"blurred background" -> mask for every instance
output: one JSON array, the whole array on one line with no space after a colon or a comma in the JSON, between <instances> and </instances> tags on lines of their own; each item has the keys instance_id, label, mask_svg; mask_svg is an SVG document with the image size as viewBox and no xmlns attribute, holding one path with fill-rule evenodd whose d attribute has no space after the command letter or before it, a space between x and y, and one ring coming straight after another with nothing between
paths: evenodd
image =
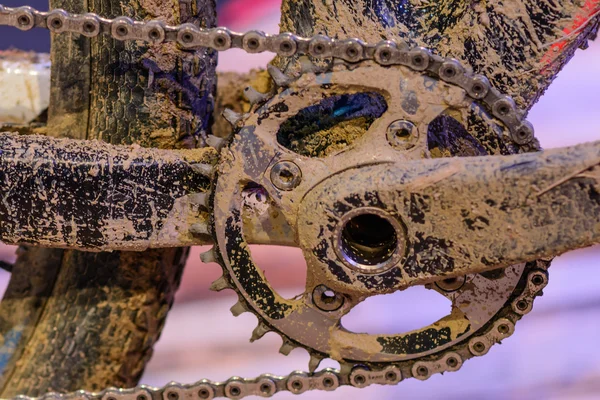
<instances>
[{"instance_id":1,"label":"blurred background","mask_svg":"<svg viewBox=\"0 0 600 400\"><path fill-rule=\"evenodd\" d=\"M469 360L458 372L434 376L427 381L408 380L395 387L374 386L360 390L346 387L331 393L305 393L302 399L445 399L599 399L600 393L600 248L590 248L569 253L555 260L550 270L550 284L536 301L533 311L518 323L515 334L500 345L494 346L485 357ZM194 248L185 271L181 287L163 333L141 383L152 385L163 385L171 380L188 383L204 378L223 380L232 375L252 377L263 373L286 374L294 370L307 368L308 356L304 350L296 349L287 358L277 352L282 340L271 332L259 341L251 344L247 341L256 324L256 318L247 313L235 318L228 311L237 298L231 291L216 293L207 291L210 283L220 275L220 266L200 264L198 254L205 249ZM600 40L584 51L579 50L529 115L544 149L600 139L600 107L597 95L600 91L600 77L596 72L600 63ZM418 287L406 291L373 299L352 312L347 322L355 331L401 332L432 323L449 312L450 302L434 292ZM235 30L260 29L270 32L278 32L280 0L218 0L219 23ZM292 296L301 292L304 284L304 263L300 250L260 246L252 249L257 264L264 268L269 279L282 293ZM50 35L41 29L24 32L0 26L0 49L16 48L48 52ZM264 66L272 58L269 54L247 55L236 49L220 54L219 71L244 71ZM47 1L4 1L9 6L29 5L47 10ZM14 247L0 246L0 259L14 261ZM7 282L9 275L0 271L0 282ZM284 393L275 397L280 399L293 398L292 394ZM322 365L336 367L337 363L326 359Z\"/></svg>"}]
</instances>

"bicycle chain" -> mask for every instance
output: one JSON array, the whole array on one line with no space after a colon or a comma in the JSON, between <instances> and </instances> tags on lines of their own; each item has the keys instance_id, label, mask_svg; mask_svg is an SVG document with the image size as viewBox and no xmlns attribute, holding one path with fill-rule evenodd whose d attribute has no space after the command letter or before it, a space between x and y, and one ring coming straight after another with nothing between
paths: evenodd
<instances>
[{"instance_id":1,"label":"bicycle chain","mask_svg":"<svg viewBox=\"0 0 600 400\"><path fill-rule=\"evenodd\" d=\"M358 39L337 40L322 35L306 38L289 33L271 35L260 31L234 32L224 28L202 29L190 23L173 27L157 20L141 22L125 17L106 19L94 14L75 15L62 10L41 12L30 7L9 8L0 4L0 25L12 26L22 30L29 30L35 27L46 28L55 33L71 32L90 37L106 34L117 40L139 40L154 44L174 42L187 49L205 47L220 51L237 48L253 53L268 51L283 57L306 55L318 58L341 59L351 63L372 60L383 66L402 65L417 71L430 74L444 81L461 87L473 99L480 102L509 129L512 141L521 146L530 145L536 149L533 126L523 118L525 113L517 107L513 99L492 87L488 79L465 68L457 60L440 57L427 49L418 47L410 48L405 42L383 41L377 44L368 44ZM107 389L98 393L79 391L66 394L50 393L42 395L38 399L83 400L198 400L222 397L237 399L250 395L269 397L280 391L288 391L297 394L310 390L334 390L342 385L364 387L374 384L396 384L403 379L402 371L393 365L377 369L356 365L341 371L329 368L315 373L295 371L285 377L265 374L253 379L233 377L221 383L205 379L189 385L170 383L160 388L142 385L131 389ZM538 268L530 271L523 285L523 290L511 303L512 312L497 320L482 335L471 338L466 346L469 356L464 358L457 352L450 351L437 358L417 361L412 367L412 376L423 380L438 372L458 370L466 358L485 355L491 346L512 334L517 320L530 311L534 299L548 283L547 262L539 261ZM17 399L32 399L25 395Z\"/></svg>"}]
</instances>

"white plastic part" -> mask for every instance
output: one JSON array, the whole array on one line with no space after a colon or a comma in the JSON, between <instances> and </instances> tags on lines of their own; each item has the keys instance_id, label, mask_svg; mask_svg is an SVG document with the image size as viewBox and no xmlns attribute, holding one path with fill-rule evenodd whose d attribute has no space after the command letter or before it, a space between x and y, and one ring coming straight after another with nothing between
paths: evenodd
<instances>
[{"instance_id":1,"label":"white plastic part","mask_svg":"<svg viewBox=\"0 0 600 400\"><path fill-rule=\"evenodd\" d=\"M50 60L48 54L33 53L14 50L0 51L0 123L26 124L34 119L48 107L50 93Z\"/></svg>"}]
</instances>

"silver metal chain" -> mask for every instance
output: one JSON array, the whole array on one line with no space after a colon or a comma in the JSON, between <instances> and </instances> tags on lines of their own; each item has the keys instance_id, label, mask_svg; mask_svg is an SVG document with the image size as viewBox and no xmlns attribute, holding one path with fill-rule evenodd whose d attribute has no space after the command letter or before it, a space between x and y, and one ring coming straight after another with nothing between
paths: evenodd
<instances>
[{"instance_id":1,"label":"silver metal chain","mask_svg":"<svg viewBox=\"0 0 600 400\"><path fill-rule=\"evenodd\" d=\"M174 41L184 48L208 47L218 51L239 47L249 53L272 52L284 57L307 55L317 58L337 58L353 63L371 59L381 65L400 65L425 73L462 88L473 100L481 103L509 129L512 140L519 145L526 145L534 139L533 125L523 119L524 113L518 109L513 99L493 88L486 77L472 73L456 60L439 57L426 48L410 48L405 42L383 41L377 44L368 44L358 39L337 40L321 35L305 38L289 33L271 35L260 31L237 33L224 28L203 29L191 24L170 26L161 21L135 21L127 17L104 19L95 14L74 15L62 10L41 12L29 7L9 8L0 4L0 25L12 26L22 30L29 30L35 27L46 28L55 33L69 32L91 37L106 34L117 40L137 40L155 44ZM297 394L310 390L332 391L343 385L365 387L374 384L396 384L409 375L424 380L436 373L458 370L466 359L486 354L492 346L512 334L517 320L531 310L534 299L548 282L546 270L533 270L527 277L526 287L511 305L512 311L488 326L485 332L472 338L457 350L415 361L407 372L392 364L378 369L346 364L342 370L326 369L314 373L295 371L285 377L265 374L253 379L233 377L222 383L204 379L193 384L184 385L173 383L157 388L142 385L131 389L107 389L98 393L79 391L67 394L47 393L39 399L124 400L201 400L222 397L237 399L251 395L269 397L278 392L287 391ZM26 396L18 396L17 399L31 399Z\"/></svg>"},{"instance_id":2,"label":"silver metal chain","mask_svg":"<svg viewBox=\"0 0 600 400\"><path fill-rule=\"evenodd\" d=\"M395 41L382 41L376 44L368 44L356 38L339 40L320 35L309 38L300 37L291 33L269 34L255 30L244 33L237 33L225 28L202 29L193 24L188 23L176 26L171 26L157 20L140 22L123 16L112 19L106 19L94 14L75 15L59 9L46 12L41 12L28 6L11 8L0 5L0 25L12 26L22 30L29 30L35 27L46 28L55 33L69 32L91 37L106 34L117 40L137 40L155 44L167 42L175 42L185 48L207 47L218 51L239 48L249 53L272 52L284 57L291 57L297 55L307 55L317 58L334 58L353 63L371 59L382 65L403 65L417 71L431 74L442 80L463 88L469 96L485 105L510 131L512 140L519 145L525 145L534 139L533 125L523 119L524 113L518 109L513 99L501 93L493 87L485 76L474 74L462 66L459 61L434 55L430 50L423 48L410 48L405 42Z\"/></svg>"}]
</instances>

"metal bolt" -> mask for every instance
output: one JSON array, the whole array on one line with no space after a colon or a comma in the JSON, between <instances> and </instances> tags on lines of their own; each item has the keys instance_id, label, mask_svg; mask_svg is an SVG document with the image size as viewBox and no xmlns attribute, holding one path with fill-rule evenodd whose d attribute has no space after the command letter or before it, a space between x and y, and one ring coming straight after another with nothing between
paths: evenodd
<instances>
[{"instance_id":1,"label":"metal bolt","mask_svg":"<svg viewBox=\"0 0 600 400\"><path fill-rule=\"evenodd\" d=\"M320 285L314 288L312 296L313 302L318 308L324 311L334 311L339 309L343 305L344 301L344 297L334 292L330 289L324 285Z\"/></svg>"},{"instance_id":2,"label":"metal bolt","mask_svg":"<svg viewBox=\"0 0 600 400\"><path fill-rule=\"evenodd\" d=\"M273 166L270 173L270 178L274 186L281 190L290 191L299 185L302 179L302 173L299 167L294 163L290 161L280 161Z\"/></svg>"},{"instance_id":3,"label":"metal bolt","mask_svg":"<svg viewBox=\"0 0 600 400\"><path fill-rule=\"evenodd\" d=\"M412 122L404 120L398 120L391 123L388 127L386 136L389 143L395 150L407 150L414 147L419 137L419 132L417 127Z\"/></svg>"}]
</instances>

